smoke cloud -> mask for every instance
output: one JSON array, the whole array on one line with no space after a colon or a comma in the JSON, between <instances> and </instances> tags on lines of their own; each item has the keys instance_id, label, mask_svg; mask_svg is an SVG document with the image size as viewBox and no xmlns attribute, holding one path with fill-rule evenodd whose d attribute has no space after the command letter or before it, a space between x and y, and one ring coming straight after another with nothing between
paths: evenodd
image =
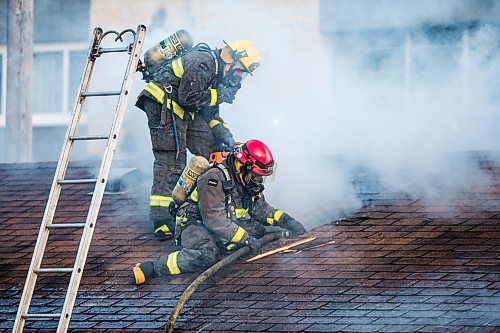
<instances>
[{"instance_id":1,"label":"smoke cloud","mask_svg":"<svg viewBox=\"0 0 500 333\"><path fill-rule=\"evenodd\" d=\"M475 4L462 1L412 9L413 2L398 2L399 6L389 6L384 0L370 10L383 13L371 21L365 20L367 2L337 1L339 10L348 11L351 15L333 23L339 33L322 34L319 26L320 3L309 1L287 1L285 5L258 0L237 3L230 1L188 2L179 15L174 15L168 8L151 23L144 51L178 29L187 29L197 42L206 42L213 47L223 47L222 40L252 39L263 53L262 64L253 77L248 77L233 104L221 106L221 115L230 125L237 141L259 138L270 146L278 163L277 179L266 186L267 199L274 206L285 210L310 228L352 213L363 205L353 181L353 169L361 167L369 171L385 189L428 200L460 198L469 186L484 181L484 176L464 153L473 150L499 150L500 103L498 95L500 67L499 45L500 33L498 26L488 23L437 31L428 28L462 21L459 16ZM133 107L132 97L124 128L125 134L117 157L139 159L150 173L152 158L145 114ZM143 86L138 79L134 85L136 96Z\"/></svg>"}]
</instances>

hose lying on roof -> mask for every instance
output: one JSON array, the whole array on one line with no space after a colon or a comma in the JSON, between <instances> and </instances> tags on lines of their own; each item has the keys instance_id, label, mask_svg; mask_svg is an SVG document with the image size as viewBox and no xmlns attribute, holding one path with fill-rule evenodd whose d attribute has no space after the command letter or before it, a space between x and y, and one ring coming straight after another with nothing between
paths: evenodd
<instances>
[{"instance_id":1,"label":"hose lying on roof","mask_svg":"<svg viewBox=\"0 0 500 333\"><path fill-rule=\"evenodd\" d=\"M172 333L173 331L176 320L184 305L199 286L220 269L250 252L250 248L248 246L244 246L215 264L202 273L190 284L180 297L177 303L173 309L169 319L167 322L167 326L165 330L166 333ZM266 234L266 235L259 239L262 245L268 243L281 237L283 233L277 232Z\"/></svg>"}]
</instances>

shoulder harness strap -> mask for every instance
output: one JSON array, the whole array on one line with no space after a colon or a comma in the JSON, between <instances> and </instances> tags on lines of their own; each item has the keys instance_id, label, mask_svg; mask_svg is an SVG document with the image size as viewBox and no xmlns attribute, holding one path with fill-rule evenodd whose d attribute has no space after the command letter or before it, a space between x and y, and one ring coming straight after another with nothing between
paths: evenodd
<instances>
[{"instance_id":1,"label":"shoulder harness strap","mask_svg":"<svg viewBox=\"0 0 500 333\"><path fill-rule=\"evenodd\" d=\"M225 177L225 181L223 183L223 188L225 192L230 191L234 186L233 180L231 178L229 174L229 172L226 166L222 164L216 164L215 167L216 167L222 171Z\"/></svg>"},{"instance_id":2,"label":"shoulder harness strap","mask_svg":"<svg viewBox=\"0 0 500 333\"><path fill-rule=\"evenodd\" d=\"M211 56L214 61L215 67L215 76L216 74L216 77L219 72L219 65L215 51L210 48L208 44L204 43L199 43L192 48L194 49L210 53Z\"/></svg>"},{"instance_id":3,"label":"shoulder harness strap","mask_svg":"<svg viewBox=\"0 0 500 333\"><path fill-rule=\"evenodd\" d=\"M229 174L229 172L226 166L222 164L216 164L215 167L216 167L223 172L225 179L222 184L224 192L225 192L225 202L226 210L228 213L230 219L234 222L238 219L236 219L235 209L232 197L232 190L234 187L234 183Z\"/></svg>"}]
</instances>

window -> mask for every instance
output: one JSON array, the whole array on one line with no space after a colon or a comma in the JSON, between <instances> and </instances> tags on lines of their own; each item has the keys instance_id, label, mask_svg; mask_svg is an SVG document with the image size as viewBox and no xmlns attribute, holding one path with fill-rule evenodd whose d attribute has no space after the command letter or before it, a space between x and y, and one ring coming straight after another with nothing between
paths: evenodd
<instances>
[{"instance_id":1,"label":"window","mask_svg":"<svg viewBox=\"0 0 500 333\"><path fill-rule=\"evenodd\" d=\"M426 88L435 85L439 82L444 85L459 81L462 71L461 65L462 45L444 45L425 43L415 43L412 45L411 62L411 74L412 86L415 88Z\"/></svg>"},{"instance_id":2,"label":"window","mask_svg":"<svg viewBox=\"0 0 500 333\"><path fill-rule=\"evenodd\" d=\"M33 126L66 125L74 104L78 88L86 59L88 45L81 43L74 44L49 44L35 45L34 49L33 76L33 90L32 94L33 102Z\"/></svg>"},{"instance_id":3,"label":"window","mask_svg":"<svg viewBox=\"0 0 500 333\"><path fill-rule=\"evenodd\" d=\"M36 52L34 55L33 68L34 72L33 79L33 114L50 113L56 113L62 111L62 92L63 70L61 66L63 63L63 56L62 52Z\"/></svg>"},{"instance_id":4,"label":"window","mask_svg":"<svg viewBox=\"0 0 500 333\"><path fill-rule=\"evenodd\" d=\"M67 110L71 113L75 101L84 68L84 65L86 61L87 54L87 50L83 51L75 50L69 52L69 80L68 99L69 101Z\"/></svg>"},{"instance_id":5,"label":"window","mask_svg":"<svg viewBox=\"0 0 500 333\"><path fill-rule=\"evenodd\" d=\"M421 28L417 35L412 37L411 55L411 73L412 87L417 88L426 88L435 85L439 82L444 85L459 81L463 69L462 68L461 59L463 51L463 43L462 38L466 27L462 26L426 25Z\"/></svg>"},{"instance_id":6,"label":"window","mask_svg":"<svg viewBox=\"0 0 500 333\"><path fill-rule=\"evenodd\" d=\"M90 34L89 26L90 18L90 0L65 1L61 0L35 0L34 5L34 36L34 51L32 85L33 126L66 126L69 115L72 110L86 59ZM8 0L0 0L0 127L5 126L6 100L7 30Z\"/></svg>"}]
</instances>

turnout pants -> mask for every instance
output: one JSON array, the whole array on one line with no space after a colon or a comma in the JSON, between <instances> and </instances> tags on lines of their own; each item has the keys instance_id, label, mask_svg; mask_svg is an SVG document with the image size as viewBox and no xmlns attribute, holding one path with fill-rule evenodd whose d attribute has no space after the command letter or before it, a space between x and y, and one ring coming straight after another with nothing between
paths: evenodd
<instances>
[{"instance_id":1,"label":"turnout pants","mask_svg":"<svg viewBox=\"0 0 500 333\"><path fill-rule=\"evenodd\" d=\"M154 266L155 272L161 275L201 271L213 265L220 259L221 249L224 245L217 241L213 234L201 223L194 222L188 224L181 234L181 239L182 249L162 256L153 262ZM266 232L264 227L258 222L254 220L243 220L236 223L244 228L248 233L254 237L262 237Z\"/></svg>"},{"instance_id":2,"label":"turnout pants","mask_svg":"<svg viewBox=\"0 0 500 333\"><path fill-rule=\"evenodd\" d=\"M181 237L182 249L160 257L153 263L155 271L160 275L171 274L180 274L180 273L200 271L211 266L219 260L220 256L220 250L213 235L201 224L190 223L182 232Z\"/></svg>"},{"instance_id":3,"label":"turnout pants","mask_svg":"<svg viewBox=\"0 0 500 333\"><path fill-rule=\"evenodd\" d=\"M166 124L162 126L160 122L161 110L161 104L147 98L144 101L144 110L147 116L151 139L154 158L153 173L153 180L150 199L150 220L153 224L154 231L165 225L173 233L175 223L174 218L168 213L168 206L173 201L172 192L175 185L187 163L187 148L194 155L201 155L208 159L211 152L215 151L218 145L218 141L209 125L202 118L197 116L193 118L186 112L183 120L175 114L179 145L179 155L176 157L176 147L174 137L173 125L171 113L167 108Z\"/></svg>"}]
</instances>

